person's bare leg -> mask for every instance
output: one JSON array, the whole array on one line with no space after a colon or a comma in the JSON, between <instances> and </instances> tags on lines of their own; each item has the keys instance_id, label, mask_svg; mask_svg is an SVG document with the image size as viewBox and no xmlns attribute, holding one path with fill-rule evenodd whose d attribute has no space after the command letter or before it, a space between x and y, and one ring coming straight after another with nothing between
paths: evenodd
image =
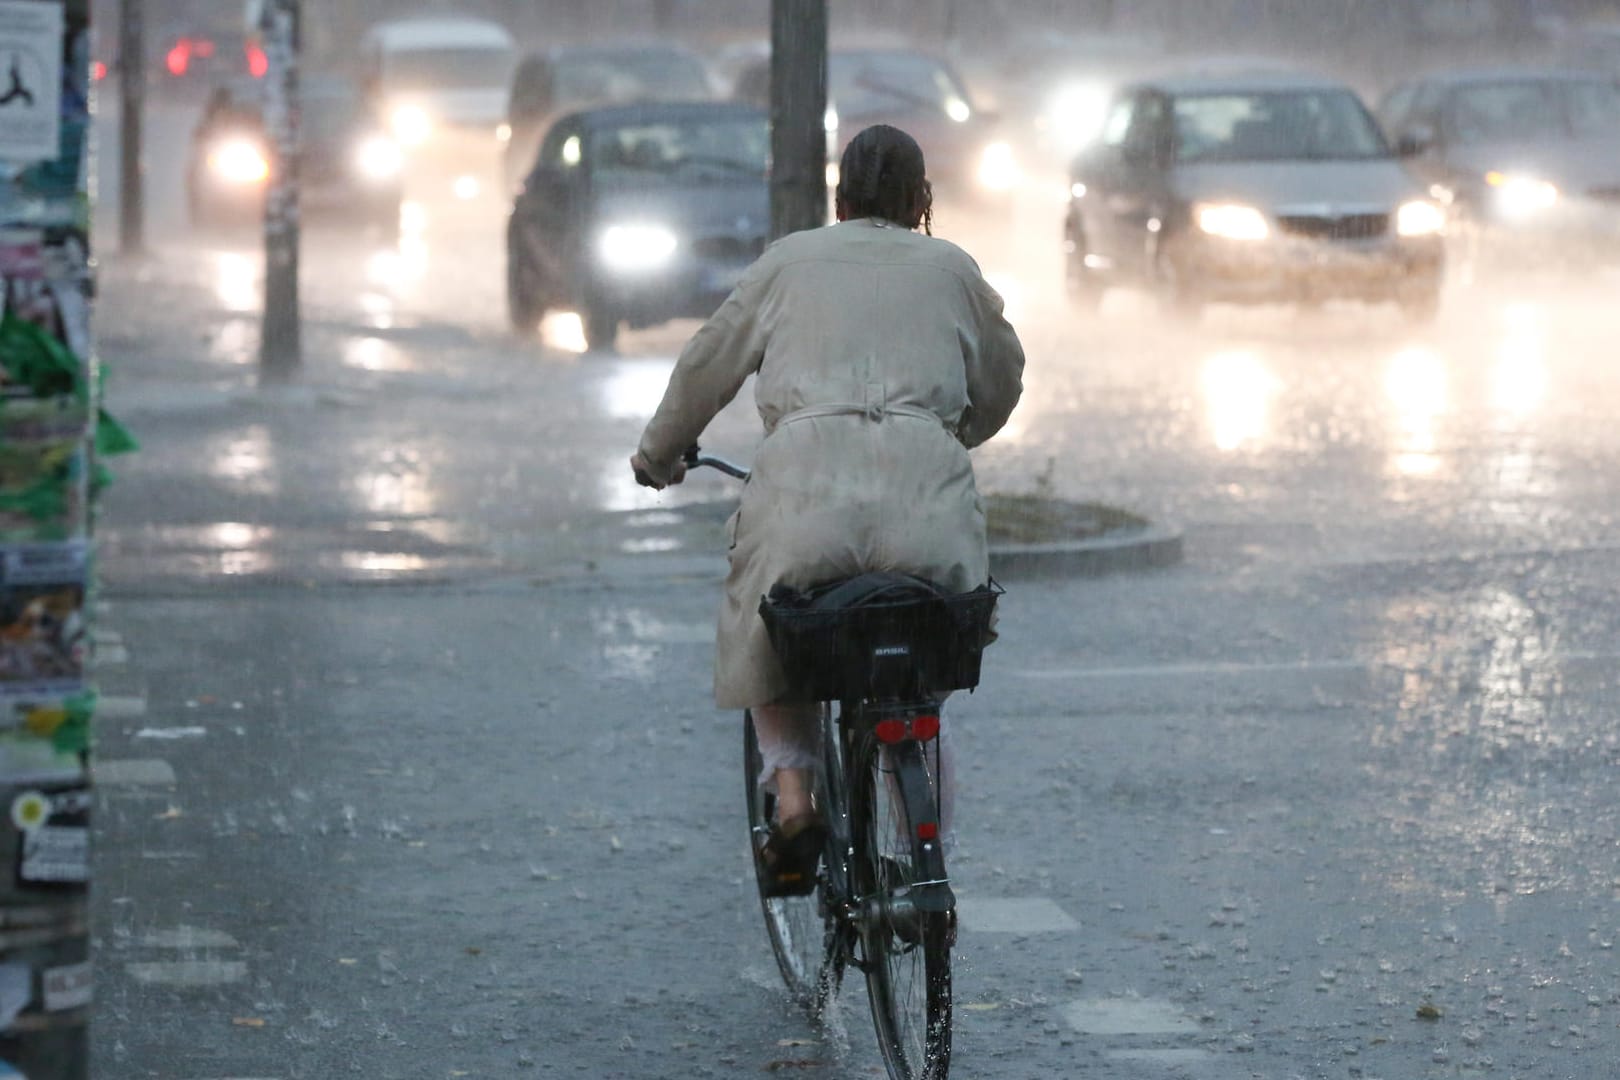
<instances>
[{"instance_id":1,"label":"person's bare leg","mask_svg":"<svg viewBox=\"0 0 1620 1080\"><path fill-rule=\"evenodd\" d=\"M787 821L809 814L814 810L813 798L816 770L819 765L819 746L821 705L766 705L751 709L763 764L761 780L775 790L777 802L777 821Z\"/></svg>"},{"instance_id":2,"label":"person's bare leg","mask_svg":"<svg viewBox=\"0 0 1620 1080\"><path fill-rule=\"evenodd\" d=\"M789 821L810 814L814 809L812 796L813 786L811 770L799 768L776 770L773 775L777 790L777 821Z\"/></svg>"}]
</instances>

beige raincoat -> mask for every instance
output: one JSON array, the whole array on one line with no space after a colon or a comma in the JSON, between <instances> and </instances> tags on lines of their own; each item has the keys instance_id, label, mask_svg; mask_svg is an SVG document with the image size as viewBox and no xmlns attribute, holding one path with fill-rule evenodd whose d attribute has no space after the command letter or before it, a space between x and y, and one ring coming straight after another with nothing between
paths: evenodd
<instances>
[{"instance_id":1,"label":"beige raincoat","mask_svg":"<svg viewBox=\"0 0 1620 1080\"><path fill-rule=\"evenodd\" d=\"M929 578L957 592L983 585L989 574L984 516L967 450L996 434L1021 396L1022 350L998 297L969 256L953 244L868 218L787 236L767 250L684 350L639 446L656 480L667 481L674 464L752 374L757 374L756 401L766 430L738 511L728 524L730 568L718 628L714 697L721 708L744 708L781 701L786 686L757 610L762 597L777 582L804 587L870 570L901 570Z\"/></svg>"}]
</instances>

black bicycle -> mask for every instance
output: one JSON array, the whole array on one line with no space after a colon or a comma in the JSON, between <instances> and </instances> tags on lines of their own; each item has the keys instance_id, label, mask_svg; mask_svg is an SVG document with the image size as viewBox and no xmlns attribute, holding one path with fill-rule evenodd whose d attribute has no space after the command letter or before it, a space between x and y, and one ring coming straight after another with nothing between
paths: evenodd
<instances>
[{"instance_id":1,"label":"black bicycle","mask_svg":"<svg viewBox=\"0 0 1620 1080\"><path fill-rule=\"evenodd\" d=\"M838 994L847 967L863 972L882 1056L893 1080L945 1080L950 1066L952 1019L951 953L956 933L955 898L948 878L940 834L941 764L939 706L946 692L975 686L999 588L992 584L968 594L949 594L921 579L895 574L870 574L801 592L777 588L760 608L797 699L827 702L822 712L822 765L814 798L829 828L812 894L786 897L768 895L770 879L757 857L774 820L774 798L760 783L762 761L752 718L746 716L744 766L750 830L766 927L780 971L789 990L818 1022ZM689 467L709 466L745 479L748 470L691 449L685 459Z\"/></svg>"}]
</instances>

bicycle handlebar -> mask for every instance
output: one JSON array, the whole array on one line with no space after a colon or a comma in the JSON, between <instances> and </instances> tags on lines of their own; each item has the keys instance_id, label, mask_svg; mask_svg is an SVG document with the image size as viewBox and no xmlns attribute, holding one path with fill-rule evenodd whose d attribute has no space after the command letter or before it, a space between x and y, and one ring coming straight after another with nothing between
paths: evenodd
<instances>
[{"instance_id":1,"label":"bicycle handlebar","mask_svg":"<svg viewBox=\"0 0 1620 1080\"><path fill-rule=\"evenodd\" d=\"M702 454L699 446L695 444L684 452L682 459L688 468L710 467L735 478L747 481L750 476L750 470L745 467L715 456Z\"/></svg>"}]
</instances>

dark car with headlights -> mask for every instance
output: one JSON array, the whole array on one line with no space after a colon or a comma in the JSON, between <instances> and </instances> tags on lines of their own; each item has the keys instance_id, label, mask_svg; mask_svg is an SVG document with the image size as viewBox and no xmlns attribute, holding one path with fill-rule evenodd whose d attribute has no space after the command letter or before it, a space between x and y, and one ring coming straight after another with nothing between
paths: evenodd
<instances>
[{"instance_id":1,"label":"dark car with headlights","mask_svg":"<svg viewBox=\"0 0 1620 1080\"><path fill-rule=\"evenodd\" d=\"M637 329L684 317L706 318L718 308L745 270L764 250L769 229L768 160L770 141L767 115L758 108L725 101L595 108L567 114L550 126L514 205L507 233L507 294L512 328L531 334L547 309L571 310L580 314L589 348L611 349L621 323Z\"/></svg>"},{"instance_id":2,"label":"dark car with headlights","mask_svg":"<svg viewBox=\"0 0 1620 1080\"><path fill-rule=\"evenodd\" d=\"M1395 87L1381 101L1379 117L1413 170L1453 204L1454 215L1473 234L1518 254L1543 246L1549 254L1568 255L1584 250L1614 250L1620 243L1620 84L1603 75L1545 69L1501 68L1451 72L1413 80Z\"/></svg>"},{"instance_id":3,"label":"dark car with headlights","mask_svg":"<svg viewBox=\"0 0 1620 1080\"><path fill-rule=\"evenodd\" d=\"M200 100L219 84L240 79L262 79L268 71L268 59L261 45L242 30L239 11L235 20L216 14L170 25L147 37L153 49L146 66L150 83L159 96Z\"/></svg>"},{"instance_id":4,"label":"dark car with headlights","mask_svg":"<svg viewBox=\"0 0 1620 1080\"><path fill-rule=\"evenodd\" d=\"M715 96L709 71L701 57L679 46L667 44L620 44L616 45L564 45L525 56L513 75L502 138L505 142L504 169L509 185L519 183L535 156L544 128L562 112L593 106L659 101L697 101Z\"/></svg>"},{"instance_id":5,"label":"dark car with headlights","mask_svg":"<svg viewBox=\"0 0 1620 1080\"><path fill-rule=\"evenodd\" d=\"M1132 83L1115 96L1100 137L1073 160L1065 233L1070 293L1091 306L1113 285L1143 285L1158 293L1171 309L1190 315L1207 303L1316 302L1339 299L1394 302L1415 319L1435 314L1442 284L1444 211L1402 165L1357 94L1341 83L1309 74L1265 70L1253 73L1194 74Z\"/></svg>"},{"instance_id":6,"label":"dark car with headlights","mask_svg":"<svg viewBox=\"0 0 1620 1080\"><path fill-rule=\"evenodd\" d=\"M402 195L402 152L355 85L336 76L306 75L300 82L301 128L300 208L304 214L397 229ZM272 163L263 116L263 82L235 80L214 90L192 134L186 171L187 203L193 223L202 227L248 223L261 216Z\"/></svg>"},{"instance_id":7,"label":"dark car with headlights","mask_svg":"<svg viewBox=\"0 0 1620 1080\"><path fill-rule=\"evenodd\" d=\"M836 49L829 54L826 121L834 163L847 143L865 127L887 123L909 132L922 147L936 195L946 199L996 197L1018 184L1021 174L1014 150L1003 134L999 117L979 107L952 66L937 56L915 49ZM764 60L741 73L733 97L767 108L770 97L770 63Z\"/></svg>"}]
</instances>

